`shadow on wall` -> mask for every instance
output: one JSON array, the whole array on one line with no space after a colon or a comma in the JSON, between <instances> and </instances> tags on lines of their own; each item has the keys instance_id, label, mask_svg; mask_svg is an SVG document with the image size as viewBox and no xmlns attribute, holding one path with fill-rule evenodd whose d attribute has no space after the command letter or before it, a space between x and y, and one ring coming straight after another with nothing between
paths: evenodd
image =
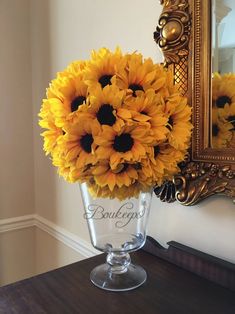
<instances>
[{"instance_id":1,"label":"shadow on wall","mask_svg":"<svg viewBox=\"0 0 235 314\"><path fill-rule=\"evenodd\" d=\"M30 11L29 0L13 1L4 0L0 2L0 36L1 40L0 55L0 96L1 94L0 137L1 165L0 168L0 217L3 227L6 220L21 216L34 214L34 174L33 141L31 84L30 20ZM17 280L33 274L35 269L34 230L32 227L10 231L5 231L0 234L0 280L1 284Z\"/></svg>"},{"instance_id":2,"label":"shadow on wall","mask_svg":"<svg viewBox=\"0 0 235 314\"><path fill-rule=\"evenodd\" d=\"M45 89L51 77L50 68L50 9L48 0L36 1L32 0L10 1L1 1L0 8L1 26L0 30L1 38L1 72L5 80L1 80L1 96L2 96L0 126L5 129L1 134L5 133L8 125L7 137L1 137L0 145L2 166L0 177L1 181L0 196L0 218L4 219L18 217L34 213L36 204L40 201L40 207L44 207L54 215L56 215L56 198L54 170L49 161L43 154L42 147L42 140L39 135L41 131L37 125L38 121L37 115L41 104L41 100L45 94ZM56 253L52 253L54 260L50 260L50 252L43 252L44 246L40 246L42 252L38 252L36 228L32 227L16 230L6 231L0 234L0 284L3 285L37 274L37 259L40 255L48 259L48 265L57 263ZM51 252L57 248L50 247ZM33 142L33 131L35 141Z\"/></svg>"},{"instance_id":3,"label":"shadow on wall","mask_svg":"<svg viewBox=\"0 0 235 314\"><path fill-rule=\"evenodd\" d=\"M35 194L35 212L51 221L57 222L57 210L56 170L52 165L50 159L43 153L43 140L40 134L43 130L38 125L38 115L41 106L42 100L46 95L46 89L54 75L51 69L51 44L52 40L51 23L51 1L45 0L39 1L31 1L31 45L32 67L32 92L34 131L34 156ZM61 266L60 259L60 243L47 233L36 228L35 233L35 274L53 269Z\"/></svg>"},{"instance_id":4,"label":"shadow on wall","mask_svg":"<svg viewBox=\"0 0 235 314\"><path fill-rule=\"evenodd\" d=\"M53 166L50 158L43 153L43 141L39 134L43 131L38 125L38 116L43 98L45 98L46 90L51 80L56 76L56 72L61 71L61 63L56 61L58 57L55 48L55 38L60 41L62 40L57 32L56 10L58 9L53 1L44 0L40 1L32 1L31 12L31 50L32 56L32 95L34 111L34 153L35 167L34 171L35 179L35 210L36 214L65 229L69 228L71 232L77 233L77 223L80 214L78 208L79 191L78 186L70 185L57 175L57 169ZM36 273L41 273L85 258L47 233L37 228L36 233L36 254L35 258L36 264L35 269Z\"/></svg>"},{"instance_id":5,"label":"shadow on wall","mask_svg":"<svg viewBox=\"0 0 235 314\"><path fill-rule=\"evenodd\" d=\"M53 75L51 72L51 42L50 19L50 1L46 0L40 1L31 1L31 47L32 69L32 94L34 135L34 168L35 182L35 209L36 213L46 212L51 215L51 219L54 219L56 214L56 185L55 170L51 164L51 162L48 157L46 157L43 151L43 140L40 135L43 131L38 124L39 119L38 115L42 103L42 99L46 97L46 90Z\"/></svg>"}]
</instances>

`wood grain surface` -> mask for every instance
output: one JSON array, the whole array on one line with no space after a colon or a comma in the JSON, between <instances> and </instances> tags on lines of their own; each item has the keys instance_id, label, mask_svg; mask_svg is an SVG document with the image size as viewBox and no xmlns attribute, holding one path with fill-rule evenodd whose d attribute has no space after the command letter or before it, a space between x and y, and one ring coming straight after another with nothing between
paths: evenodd
<instances>
[{"instance_id":1,"label":"wood grain surface","mask_svg":"<svg viewBox=\"0 0 235 314\"><path fill-rule=\"evenodd\" d=\"M146 269L148 276L147 282L142 286L134 290L127 292L110 292L104 291L96 287L90 282L89 277L90 271L96 266L104 262L105 258L104 254L75 263L50 272L46 273L0 288L0 313L10 313L35 314L39 313L64 314L71 314L75 313L88 314L114 314L118 313L127 314L199 314L235 314L235 293L178 267L162 259L141 250L131 254L133 262L142 266Z\"/></svg>"}]
</instances>

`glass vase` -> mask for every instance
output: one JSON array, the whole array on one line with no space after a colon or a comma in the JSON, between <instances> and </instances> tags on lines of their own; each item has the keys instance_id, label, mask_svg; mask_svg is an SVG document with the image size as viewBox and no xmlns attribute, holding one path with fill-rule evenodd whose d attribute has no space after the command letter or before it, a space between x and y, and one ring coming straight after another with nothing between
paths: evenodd
<instances>
[{"instance_id":1,"label":"glass vase","mask_svg":"<svg viewBox=\"0 0 235 314\"><path fill-rule=\"evenodd\" d=\"M152 196L152 191L139 193L138 197L127 198L121 201L116 198L112 199L106 198L93 198L90 194L85 182L80 187L85 211L84 216L87 221L92 245L97 249L103 252L107 253L106 261L107 262L94 268L90 274L90 278L93 284L100 288L111 291L127 291L138 287L146 281L147 275L145 270L140 266L132 264L129 253L138 250L144 245L146 238L146 230Z\"/></svg>"}]
</instances>

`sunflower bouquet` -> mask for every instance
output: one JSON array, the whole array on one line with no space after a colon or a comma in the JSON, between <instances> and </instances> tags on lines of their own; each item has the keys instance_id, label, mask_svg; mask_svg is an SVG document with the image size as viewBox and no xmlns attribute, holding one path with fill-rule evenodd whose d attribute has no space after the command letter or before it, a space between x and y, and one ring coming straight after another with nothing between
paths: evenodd
<instances>
[{"instance_id":1,"label":"sunflower bouquet","mask_svg":"<svg viewBox=\"0 0 235 314\"><path fill-rule=\"evenodd\" d=\"M59 174L67 181L81 183L86 182L92 195L96 197L105 197L122 199L135 196L141 191L145 191L170 179L179 171L178 164L184 160L189 145L192 126L190 122L191 114L191 109L174 84L172 76L162 65L153 63L151 59L144 59L142 55L138 52L123 54L119 48L113 52L105 48L92 52L90 60L73 62L52 81L49 86L39 114L40 118L39 125L46 130L42 133L45 153L51 156L52 162L58 169Z\"/></svg>"},{"instance_id":2,"label":"sunflower bouquet","mask_svg":"<svg viewBox=\"0 0 235 314\"><path fill-rule=\"evenodd\" d=\"M212 106L213 104L212 113L212 147L217 148L221 148L232 147L235 139L235 75L230 73L222 75L216 73L213 74L212 87Z\"/></svg>"}]
</instances>

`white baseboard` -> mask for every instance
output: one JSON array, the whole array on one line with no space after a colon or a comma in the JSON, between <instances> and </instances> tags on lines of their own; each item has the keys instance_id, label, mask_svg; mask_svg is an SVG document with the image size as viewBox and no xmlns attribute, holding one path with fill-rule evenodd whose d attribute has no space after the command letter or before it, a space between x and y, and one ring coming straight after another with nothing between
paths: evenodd
<instances>
[{"instance_id":1,"label":"white baseboard","mask_svg":"<svg viewBox=\"0 0 235 314\"><path fill-rule=\"evenodd\" d=\"M59 241L63 243L77 252L78 252L85 257L91 257L100 253L96 250L95 250L91 244L72 233L61 227L38 215L35 215L35 225L40 229L48 233Z\"/></svg>"},{"instance_id":2,"label":"white baseboard","mask_svg":"<svg viewBox=\"0 0 235 314\"><path fill-rule=\"evenodd\" d=\"M0 219L0 233L16 230L26 228L31 227L35 225L35 215L31 214L33 215L27 215L5 219Z\"/></svg>"},{"instance_id":3,"label":"white baseboard","mask_svg":"<svg viewBox=\"0 0 235 314\"><path fill-rule=\"evenodd\" d=\"M28 215L6 219L0 219L0 233L16 230L22 229L35 226L41 230L48 233L56 239L80 254L86 258L91 257L100 253L96 250L95 250L91 244L74 234L59 226L44 218L36 214Z\"/></svg>"}]
</instances>

